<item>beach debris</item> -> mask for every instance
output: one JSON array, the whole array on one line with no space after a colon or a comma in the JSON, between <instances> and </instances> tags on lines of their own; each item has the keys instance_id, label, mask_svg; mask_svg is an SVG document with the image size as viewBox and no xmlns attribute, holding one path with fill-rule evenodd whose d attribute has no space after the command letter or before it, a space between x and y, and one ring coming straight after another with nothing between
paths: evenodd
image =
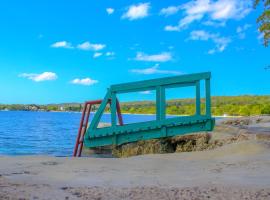
<instances>
[{"instance_id":1,"label":"beach debris","mask_svg":"<svg viewBox=\"0 0 270 200\"><path fill-rule=\"evenodd\" d=\"M235 129L237 130L226 127L218 127L216 131L215 129L211 134L207 132L203 133L187 135L178 136L164 139L159 139L144 141L139 141L134 143L124 144L120 146L116 146L112 148L112 154L116 157L127 157L148 154L178 153L183 152L188 152L209 150L213 149L229 144L247 140L254 139L258 139L258 136L250 134L247 130ZM261 136L259 137L264 139L268 137Z\"/></svg>"}]
</instances>

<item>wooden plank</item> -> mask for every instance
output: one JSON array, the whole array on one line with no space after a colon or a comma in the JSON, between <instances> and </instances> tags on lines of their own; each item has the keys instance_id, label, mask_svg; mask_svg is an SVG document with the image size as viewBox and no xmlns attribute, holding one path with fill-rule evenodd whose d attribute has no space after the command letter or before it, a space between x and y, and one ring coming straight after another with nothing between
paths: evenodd
<instances>
[{"instance_id":1,"label":"wooden plank","mask_svg":"<svg viewBox=\"0 0 270 200\"><path fill-rule=\"evenodd\" d=\"M112 92L111 95L111 107L110 105L111 113L111 124L114 128L116 125L116 96L115 92Z\"/></svg>"},{"instance_id":2,"label":"wooden plank","mask_svg":"<svg viewBox=\"0 0 270 200\"><path fill-rule=\"evenodd\" d=\"M104 112L106 106L110 97L111 97L111 93L110 90L108 90L102 102L99 107L99 108L94 116L89 128L92 129L96 129L97 127L103 112Z\"/></svg>"},{"instance_id":3,"label":"wooden plank","mask_svg":"<svg viewBox=\"0 0 270 200\"><path fill-rule=\"evenodd\" d=\"M213 130L214 123L214 119L210 119L203 122L191 124L173 126L171 127L166 127L166 134L163 132L164 128L163 127L152 129L153 130L136 131L129 133L122 133L124 134L106 136L94 138L86 138L85 143L86 146L89 147L103 146L110 145L120 145L125 143L134 142L142 140L146 140L160 138L166 137L170 136L183 135L187 133L205 131L209 131Z\"/></svg>"},{"instance_id":4,"label":"wooden plank","mask_svg":"<svg viewBox=\"0 0 270 200\"><path fill-rule=\"evenodd\" d=\"M164 87L160 86L159 85L156 89L156 120L161 121L159 120L164 120L166 117L166 108L165 95L165 91Z\"/></svg>"},{"instance_id":5,"label":"wooden plank","mask_svg":"<svg viewBox=\"0 0 270 200\"><path fill-rule=\"evenodd\" d=\"M163 78L147 80L145 81L140 81L128 83L112 85L110 90L118 93L123 92L129 92L133 90L142 90L146 88L149 88L159 86L157 85L163 86L170 85L178 83L178 84L182 83L186 83L186 82L190 83L191 82L195 82L202 79L208 79L211 77L211 73L210 72L206 72L204 73L200 73L185 75L176 76Z\"/></svg>"},{"instance_id":6,"label":"wooden plank","mask_svg":"<svg viewBox=\"0 0 270 200\"><path fill-rule=\"evenodd\" d=\"M171 126L184 124L188 124L197 123L211 119L211 118L204 116L185 116L183 117L178 117L170 118L158 121L156 120L144 122L134 123L130 124L126 124L123 126L116 126L115 128L111 127L107 127L95 129L87 129L89 130L86 130L91 132L91 136L89 137L99 137L105 135L113 135L114 133L119 134L123 133L124 132L131 132L137 130L149 130L164 126Z\"/></svg>"},{"instance_id":7,"label":"wooden plank","mask_svg":"<svg viewBox=\"0 0 270 200\"><path fill-rule=\"evenodd\" d=\"M206 115L210 117L211 115L211 99L210 84L210 79L206 79L205 82L205 91L206 107Z\"/></svg>"},{"instance_id":8,"label":"wooden plank","mask_svg":"<svg viewBox=\"0 0 270 200\"><path fill-rule=\"evenodd\" d=\"M197 81L196 84L196 115L201 115L201 110L200 105L201 107L200 98L201 98L200 95L200 81Z\"/></svg>"}]
</instances>

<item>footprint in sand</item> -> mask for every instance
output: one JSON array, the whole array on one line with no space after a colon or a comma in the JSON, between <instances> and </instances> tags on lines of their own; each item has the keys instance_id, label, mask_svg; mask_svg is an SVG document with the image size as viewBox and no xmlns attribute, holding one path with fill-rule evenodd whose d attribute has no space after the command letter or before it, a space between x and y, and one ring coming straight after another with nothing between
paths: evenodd
<instances>
[{"instance_id":1,"label":"footprint in sand","mask_svg":"<svg viewBox=\"0 0 270 200\"><path fill-rule=\"evenodd\" d=\"M215 173L221 173L223 169L221 168L218 168L214 169L209 170Z\"/></svg>"},{"instance_id":2,"label":"footprint in sand","mask_svg":"<svg viewBox=\"0 0 270 200\"><path fill-rule=\"evenodd\" d=\"M46 165L53 166L57 165L60 163L53 161L48 161L44 162L41 162L42 165Z\"/></svg>"}]
</instances>

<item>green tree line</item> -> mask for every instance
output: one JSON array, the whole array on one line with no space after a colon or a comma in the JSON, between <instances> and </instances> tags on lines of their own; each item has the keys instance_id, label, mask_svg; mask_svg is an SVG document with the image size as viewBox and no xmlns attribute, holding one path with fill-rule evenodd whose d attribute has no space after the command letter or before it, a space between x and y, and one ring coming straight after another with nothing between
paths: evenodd
<instances>
[{"instance_id":1,"label":"green tree line","mask_svg":"<svg viewBox=\"0 0 270 200\"><path fill-rule=\"evenodd\" d=\"M245 116L266 114L270 114L270 96L216 96L211 98L212 104L212 114L218 116L224 115L237 116ZM170 100L166 102L166 114L177 115L191 115L195 114L196 110L195 105L195 99L176 99L174 100ZM135 102L125 103L121 104L121 108L122 112L130 113L149 114L154 114L156 111L154 102L149 101L147 102ZM203 114L205 111L205 102L203 98L201 101L201 108Z\"/></svg>"},{"instance_id":2,"label":"green tree line","mask_svg":"<svg viewBox=\"0 0 270 200\"><path fill-rule=\"evenodd\" d=\"M232 116L245 116L266 114L270 114L270 95L262 96L250 96L246 95L244 96L214 96L211 98L212 106L212 114L218 116L224 115L224 114ZM18 104L8 105L0 104L0 110L12 110L35 111L76 111L78 112L82 110L84 104L76 103L67 103L65 104L36 105L35 104L25 105ZM166 103L166 113L172 115L191 115L195 114L196 110L195 105L195 99L176 99L172 100L168 100ZM156 114L155 102L151 101L141 101L139 102L127 102L121 103L121 110L123 113L142 114ZM203 114L205 110L205 102L203 98L201 101L201 108ZM94 111L99 107L95 106L92 111ZM107 107L105 111L109 111L110 107Z\"/></svg>"}]
</instances>

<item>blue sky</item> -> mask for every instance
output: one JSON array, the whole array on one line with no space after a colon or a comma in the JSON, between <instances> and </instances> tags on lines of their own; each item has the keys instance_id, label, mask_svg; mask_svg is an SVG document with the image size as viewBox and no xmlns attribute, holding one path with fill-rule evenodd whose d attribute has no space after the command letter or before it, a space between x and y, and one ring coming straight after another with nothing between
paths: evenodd
<instances>
[{"instance_id":1,"label":"blue sky","mask_svg":"<svg viewBox=\"0 0 270 200\"><path fill-rule=\"evenodd\" d=\"M178 1L174 0L160 1L138 1L120 0L116 1L60 0L37 1L33 0L1 0L0 5L0 91L0 103L40 103L82 102L86 100L101 98L105 95L106 89L110 84L141 80L174 75L208 71L212 71L212 95L270 94L270 70L263 69L269 65L270 49L262 46L261 36L257 30L256 20L262 9L252 10L252 1L246 0L217 0ZM138 94L137 98L146 99L150 96L147 92L143 94Z\"/></svg>"}]
</instances>

